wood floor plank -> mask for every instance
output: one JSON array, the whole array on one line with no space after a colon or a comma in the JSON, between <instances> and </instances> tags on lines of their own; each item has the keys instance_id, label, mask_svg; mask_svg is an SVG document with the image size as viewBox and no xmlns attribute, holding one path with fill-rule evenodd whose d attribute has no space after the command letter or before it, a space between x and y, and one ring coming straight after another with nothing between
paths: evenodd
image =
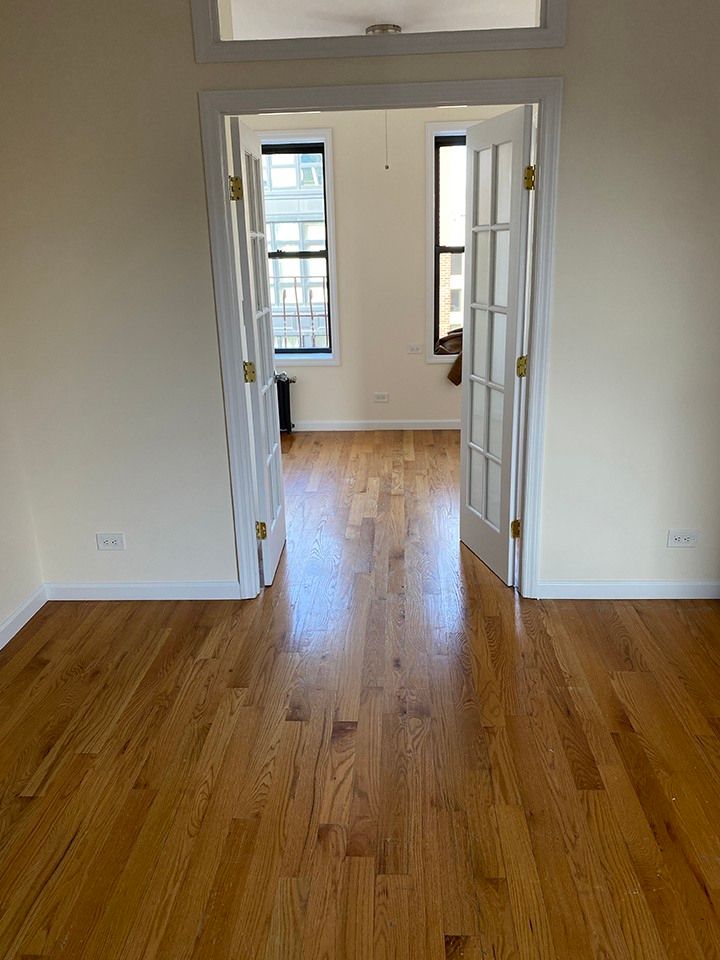
<instances>
[{"instance_id":1,"label":"wood floor plank","mask_svg":"<svg viewBox=\"0 0 720 960\"><path fill-rule=\"evenodd\" d=\"M706 764L698 745L686 731L681 720L670 708L670 703L663 698L661 689L651 674L615 673L614 683L629 712L647 754L674 812L673 819L678 830L682 831L694 855L693 860L708 886L715 890L720 890L720 810L717 803L717 790L714 784L710 766Z\"/></svg>"},{"instance_id":2,"label":"wood floor plank","mask_svg":"<svg viewBox=\"0 0 720 960\"><path fill-rule=\"evenodd\" d=\"M341 895L337 949L337 960L366 960L373 954L375 894L375 859L370 857L346 856L342 864Z\"/></svg>"},{"instance_id":3,"label":"wood floor plank","mask_svg":"<svg viewBox=\"0 0 720 960\"><path fill-rule=\"evenodd\" d=\"M519 778L523 809L526 815L535 862L552 932L555 950L558 960L571 960L594 957L594 953L573 874L565 836L560 822L555 814L552 793L538 756L537 745L533 732L532 721L526 717L513 717L508 720L508 734L513 754L519 761Z\"/></svg>"},{"instance_id":4,"label":"wood floor plank","mask_svg":"<svg viewBox=\"0 0 720 960\"><path fill-rule=\"evenodd\" d=\"M529 836L524 811L519 807L501 804L497 808L498 826L505 859L509 895L513 918L514 931L520 960L555 960L556 954L550 924Z\"/></svg>"},{"instance_id":5,"label":"wood floor plank","mask_svg":"<svg viewBox=\"0 0 720 960\"><path fill-rule=\"evenodd\" d=\"M234 935L236 918L251 876L250 867L254 860L260 821L232 819L218 864L218 868L202 922L198 927L193 945L192 960L203 960L208 957L229 957Z\"/></svg>"},{"instance_id":6,"label":"wood floor plank","mask_svg":"<svg viewBox=\"0 0 720 960\"><path fill-rule=\"evenodd\" d=\"M679 897L679 892L685 900L697 885L695 879L680 871L670 871L668 862L661 849L662 831L654 828L646 817L640 798L645 792L643 788L637 793L623 765L619 750L617 763L601 767L605 788L640 885L649 904L667 954L673 960L682 958L719 957L712 939L704 938L704 947L697 938L701 928L707 927L709 903L704 899L705 914L698 924L693 923L693 919L699 919L695 911ZM642 774L637 770L640 775L636 783L642 783Z\"/></svg>"},{"instance_id":7,"label":"wood floor plank","mask_svg":"<svg viewBox=\"0 0 720 960\"><path fill-rule=\"evenodd\" d=\"M407 876L395 875L381 875L376 878L374 917L374 960L410 960L409 890L410 884Z\"/></svg>"},{"instance_id":8,"label":"wood floor plank","mask_svg":"<svg viewBox=\"0 0 720 960\"><path fill-rule=\"evenodd\" d=\"M336 824L322 823L318 829L307 903L307 910L300 953L303 958L311 955L321 960L332 960L336 957L338 943L342 938L342 924L340 913L342 902L341 882L342 878L342 866L346 850L346 829Z\"/></svg>"},{"instance_id":9,"label":"wood floor plank","mask_svg":"<svg viewBox=\"0 0 720 960\"><path fill-rule=\"evenodd\" d=\"M695 862L696 853L692 841L678 825L678 814L672 799L668 796L638 734L614 734L621 762L619 769L604 770L605 778L626 831L632 831L632 839L627 843L635 861L638 874L647 877L645 884L646 896L656 899L655 915L669 953L679 951L681 956L720 957L720 926L709 893ZM649 845L649 836L657 846L659 857Z\"/></svg>"},{"instance_id":10,"label":"wood floor plank","mask_svg":"<svg viewBox=\"0 0 720 960\"><path fill-rule=\"evenodd\" d=\"M282 855L289 825L288 814L291 808L292 785L301 751L300 732L301 723L286 723L282 732L272 784L260 821L241 901L234 917L228 956L242 956L252 960L260 960L266 950L277 885L281 875Z\"/></svg>"},{"instance_id":11,"label":"wood floor plank","mask_svg":"<svg viewBox=\"0 0 720 960\"><path fill-rule=\"evenodd\" d=\"M667 954L662 944L657 927L636 874L616 820L609 797L603 790L584 790L579 792L586 812L591 835L605 874L610 880L609 891L619 918L622 931L631 957L641 955L648 960L667 960Z\"/></svg>"},{"instance_id":12,"label":"wood floor plank","mask_svg":"<svg viewBox=\"0 0 720 960\"><path fill-rule=\"evenodd\" d=\"M186 882L186 875L220 774L224 767L223 761L235 727L244 715L236 689L229 689L212 720L208 733L174 815L172 825L165 838L162 850L146 886L140 909L135 915L122 951L117 956L123 960L136 960L148 956L156 956L167 927L169 917L180 888L187 882L191 885L197 880L197 872Z\"/></svg>"},{"instance_id":13,"label":"wood floor plank","mask_svg":"<svg viewBox=\"0 0 720 960\"><path fill-rule=\"evenodd\" d=\"M720 604L712 601L537 602L520 599L458 543L459 442L456 431L368 431L294 434L283 438L289 540L273 585L253 601L68 602L48 604L0 654L0 958L23 960L432 960L720 960Z\"/></svg>"},{"instance_id":14,"label":"wood floor plank","mask_svg":"<svg viewBox=\"0 0 720 960\"><path fill-rule=\"evenodd\" d=\"M301 960L303 953L303 938L309 895L310 879L303 877L281 877L278 882L276 896L273 908L265 956L265 960Z\"/></svg>"}]
</instances>

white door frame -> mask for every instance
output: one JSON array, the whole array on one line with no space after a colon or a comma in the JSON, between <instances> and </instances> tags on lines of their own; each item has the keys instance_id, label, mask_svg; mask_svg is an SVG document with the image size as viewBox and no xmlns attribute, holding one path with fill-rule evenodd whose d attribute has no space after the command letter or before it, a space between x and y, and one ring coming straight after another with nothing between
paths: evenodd
<instances>
[{"instance_id":1,"label":"white door frame","mask_svg":"<svg viewBox=\"0 0 720 960\"><path fill-rule=\"evenodd\" d=\"M519 591L526 597L538 596L538 571L541 536L541 505L551 302L553 282L554 234L563 79L559 78L454 81L200 92L199 97L214 283L232 491L240 597L255 597L260 589L255 532L252 449L248 432L248 412L244 382L241 375L243 357L241 333L234 309L232 247L232 229L228 213L227 186L228 166L224 127L225 116L287 112L409 108L462 105L538 104L539 110L534 268L531 299L529 362L525 410L525 447L521 458L522 526Z\"/></svg>"}]
</instances>

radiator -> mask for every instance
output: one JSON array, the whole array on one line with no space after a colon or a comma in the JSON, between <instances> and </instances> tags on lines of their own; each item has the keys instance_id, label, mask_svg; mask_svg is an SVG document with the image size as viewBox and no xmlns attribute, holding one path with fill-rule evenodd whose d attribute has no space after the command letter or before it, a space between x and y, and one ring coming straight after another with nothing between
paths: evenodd
<instances>
[{"instance_id":1,"label":"radiator","mask_svg":"<svg viewBox=\"0 0 720 960\"><path fill-rule=\"evenodd\" d=\"M289 434L292 432L294 426L291 415L291 405L290 388L291 384L296 382L296 377L290 377L286 372L282 372L275 375L278 399L279 421L280 430Z\"/></svg>"}]
</instances>

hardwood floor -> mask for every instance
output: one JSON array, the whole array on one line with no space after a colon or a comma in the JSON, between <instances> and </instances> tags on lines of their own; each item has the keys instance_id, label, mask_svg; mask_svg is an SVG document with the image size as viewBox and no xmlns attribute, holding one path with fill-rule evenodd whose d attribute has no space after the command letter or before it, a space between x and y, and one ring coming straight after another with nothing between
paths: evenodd
<instances>
[{"instance_id":1,"label":"hardwood floor","mask_svg":"<svg viewBox=\"0 0 720 960\"><path fill-rule=\"evenodd\" d=\"M712 602L521 602L457 542L458 437L455 433L303 434L284 439L290 540L275 586L253 602L49 603L0 655L0 957L123 960L390 960L586 960L720 960L720 605Z\"/></svg>"}]
</instances>

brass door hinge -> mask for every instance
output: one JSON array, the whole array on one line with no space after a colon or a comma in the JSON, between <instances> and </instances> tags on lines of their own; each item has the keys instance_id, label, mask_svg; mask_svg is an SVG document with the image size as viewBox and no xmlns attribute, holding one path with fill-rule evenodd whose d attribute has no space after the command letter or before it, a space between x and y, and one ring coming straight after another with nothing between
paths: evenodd
<instances>
[{"instance_id":1,"label":"brass door hinge","mask_svg":"<svg viewBox=\"0 0 720 960\"><path fill-rule=\"evenodd\" d=\"M526 190L534 190L536 185L536 165L527 165L524 171L523 183Z\"/></svg>"},{"instance_id":2,"label":"brass door hinge","mask_svg":"<svg viewBox=\"0 0 720 960\"><path fill-rule=\"evenodd\" d=\"M256 538L259 540L267 540L267 530L266 523L262 521L256 521L255 527L256 529Z\"/></svg>"},{"instance_id":3,"label":"brass door hinge","mask_svg":"<svg viewBox=\"0 0 720 960\"><path fill-rule=\"evenodd\" d=\"M527 355L523 355L517 358L516 365L516 372L517 376L522 378L527 376L528 360Z\"/></svg>"},{"instance_id":4,"label":"brass door hinge","mask_svg":"<svg viewBox=\"0 0 720 960\"><path fill-rule=\"evenodd\" d=\"M516 539L520 538L521 534L521 519L515 519L511 521L510 528L511 535L512 539Z\"/></svg>"},{"instance_id":5,"label":"brass door hinge","mask_svg":"<svg viewBox=\"0 0 720 960\"><path fill-rule=\"evenodd\" d=\"M255 364L250 361L243 362L244 379L245 383L252 383L256 382L256 371Z\"/></svg>"},{"instance_id":6,"label":"brass door hinge","mask_svg":"<svg viewBox=\"0 0 720 960\"><path fill-rule=\"evenodd\" d=\"M229 183L230 201L241 201L243 198L243 184L241 176L231 176L229 176Z\"/></svg>"}]
</instances>

